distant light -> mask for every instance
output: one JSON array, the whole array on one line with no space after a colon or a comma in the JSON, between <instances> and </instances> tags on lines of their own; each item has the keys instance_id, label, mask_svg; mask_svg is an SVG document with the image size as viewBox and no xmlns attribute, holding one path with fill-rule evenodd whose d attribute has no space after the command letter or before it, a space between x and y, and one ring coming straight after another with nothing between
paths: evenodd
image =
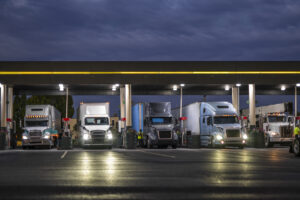
<instances>
[{"instance_id":1,"label":"distant light","mask_svg":"<svg viewBox=\"0 0 300 200\"><path fill-rule=\"evenodd\" d=\"M225 90L228 91L230 90L230 86L229 85L225 85Z\"/></svg>"},{"instance_id":2,"label":"distant light","mask_svg":"<svg viewBox=\"0 0 300 200\"><path fill-rule=\"evenodd\" d=\"M300 87L300 83L297 83L296 86L299 87Z\"/></svg>"},{"instance_id":3,"label":"distant light","mask_svg":"<svg viewBox=\"0 0 300 200\"><path fill-rule=\"evenodd\" d=\"M117 87L121 86L118 84L113 85L116 87Z\"/></svg>"},{"instance_id":4,"label":"distant light","mask_svg":"<svg viewBox=\"0 0 300 200\"><path fill-rule=\"evenodd\" d=\"M283 85L282 87L281 85L281 91L285 91L286 89L287 88Z\"/></svg>"},{"instance_id":5,"label":"distant light","mask_svg":"<svg viewBox=\"0 0 300 200\"><path fill-rule=\"evenodd\" d=\"M178 88L177 85L174 85L173 87L173 91L177 91Z\"/></svg>"},{"instance_id":6,"label":"distant light","mask_svg":"<svg viewBox=\"0 0 300 200\"><path fill-rule=\"evenodd\" d=\"M59 89L60 91L64 91L64 85L63 84L59 84Z\"/></svg>"},{"instance_id":7,"label":"distant light","mask_svg":"<svg viewBox=\"0 0 300 200\"><path fill-rule=\"evenodd\" d=\"M112 87L112 91L116 91L116 89L117 89L115 85Z\"/></svg>"},{"instance_id":8,"label":"distant light","mask_svg":"<svg viewBox=\"0 0 300 200\"><path fill-rule=\"evenodd\" d=\"M180 84L180 87L184 87L186 85L184 84Z\"/></svg>"},{"instance_id":9,"label":"distant light","mask_svg":"<svg viewBox=\"0 0 300 200\"><path fill-rule=\"evenodd\" d=\"M241 87L241 83L237 83L236 85L237 87Z\"/></svg>"}]
</instances>

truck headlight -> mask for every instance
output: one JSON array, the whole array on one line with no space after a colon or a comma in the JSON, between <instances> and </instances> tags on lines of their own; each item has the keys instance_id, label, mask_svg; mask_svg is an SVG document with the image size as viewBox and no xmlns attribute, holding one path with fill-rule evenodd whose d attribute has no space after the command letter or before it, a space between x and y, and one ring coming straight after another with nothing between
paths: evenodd
<instances>
[{"instance_id":1,"label":"truck headlight","mask_svg":"<svg viewBox=\"0 0 300 200\"><path fill-rule=\"evenodd\" d=\"M86 132L84 135L83 133L83 138L84 140L88 140L89 138L89 136Z\"/></svg>"},{"instance_id":2,"label":"truck headlight","mask_svg":"<svg viewBox=\"0 0 300 200\"><path fill-rule=\"evenodd\" d=\"M48 132L46 132L43 137L43 139L50 139L50 133Z\"/></svg>"},{"instance_id":3,"label":"truck headlight","mask_svg":"<svg viewBox=\"0 0 300 200\"><path fill-rule=\"evenodd\" d=\"M216 138L218 140L222 140L224 138L220 135L217 135Z\"/></svg>"},{"instance_id":4,"label":"truck headlight","mask_svg":"<svg viewBox=\"0 0 300 200\"><path fill-rule=\"evenodd\" d=\"M29 138L25 135L23 135L22 138L23 140L27 140Z\"/></svg>"},{"instance_id":5,"label":"truck headlight","mask_svg":"<svg viewBox=\"0 0 300 200\"><path fill-rule=\"evenodd\" d=\"M107 136L107 137L110 141L113 137L112 133L108 133Z\"/></svg>"},{"instance_id":6,"label":"truck headlight","mask_svg":"<svg viewBox=\"0 0 300 200\"><path fill-rule=\"evenodd\" d=\"M243 134L243 139L245 140L249 139L248 138L247 134Z\"/></svg>"},{"instance_id":7,"label":"truck headlight","mask_svg":"<svg viewBox=\"0 0 300 200\"><path fill-rule=\"evenodd\" d=\"M274 137L275 136L279 136L279 134L280 133L274 132L269 133L272 134L270 135Z\"/></svg>"}]
</instances>

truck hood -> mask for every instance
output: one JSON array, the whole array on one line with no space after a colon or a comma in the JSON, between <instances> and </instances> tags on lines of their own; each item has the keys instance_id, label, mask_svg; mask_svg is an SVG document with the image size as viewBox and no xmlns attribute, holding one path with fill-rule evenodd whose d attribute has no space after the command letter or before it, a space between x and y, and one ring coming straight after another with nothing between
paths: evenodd
<instances>
[{"instance_id":1,"label":"truck hood","mask_svg":"<svg viewBox=\"0 0 300 200\"><path fill-rule=\"evenodd\" d=\"M269 122L268 127L270 131L279 133L280 131L280 127L289 126L289 123L283 122L279 123L270 123Z\"/></svg>"},{"instance_id":2,"label":"truck hood","mask_svg":"<svg viewBox=\"0 0 300 200\"><path fill-rule=\"evenodd\" d=\"M227 129L240 129L241 127L241 125L239 124L215 124L215 127L220 127L226 130Z\"/></svg>"},{"instance_id":3,"label":"truck hood","mask_svg":"<svg viewBox=\"0 0 300 200\"><path fill-rule=\"evenodd\" d=\"M90 125L88 126L84 126L88 131L92 131L99 130L107 131L110 127L109 125L98 125L92 126L94 125Z\"/></svg>"},{"instance_id":4,"label":"truck hood","mask_svg":"<svg viewBox=\"0 0 300 200\"><path fill-rule=\"evenodd\" d=\"M38 131L36 130L41 131L42 131L42 132L50 127L25 127L24 129L28 131L28 132L33 131Z\"/></svg>"},{"instance_id":5,"label":"truck hood","mask_svg":"<svg viewBox=\"0 0 300 200\"><path fill-rule=\"evenodd\" d=\"M175 127L174 126L173 124L166 124L164 125L152 125L152 127L156 128L158 130L171 130Z\"/></svg>"}]
</instances>

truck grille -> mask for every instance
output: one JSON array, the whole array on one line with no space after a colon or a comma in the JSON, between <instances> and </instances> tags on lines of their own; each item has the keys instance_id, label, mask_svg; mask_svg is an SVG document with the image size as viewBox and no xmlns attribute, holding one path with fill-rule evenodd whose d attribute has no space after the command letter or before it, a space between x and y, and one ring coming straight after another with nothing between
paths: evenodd
<instances>
[{"instance_id":1,"label":"truck grille","mask_svg":"<svg viewBox=\"0 0 300 200\"><path fill-rule=\"evenodd\" d=\"M101 140L103 139L104 141L105 135L91 135L91 138L94 140L102 139Z\"/></svg>"},{"instance_id":2,"label":"truck grille","mask_svg":"<svg viewBox=\"0 0 300 200\"><path fill-rule=\"evenodd\" d=\"M240 130L238 129L233 129L231 130L226 130L226 136L229 137L240 137Z\"/></svg>"},{"instance_id":3,"label":"truck grille","mask_svg":"<svg viewBox=\"0 0 300 200\"><path fill-rule=\"evenodd\" d=\"M106 132L102 130L98 130L90 132L93 134L91 135L105 135Z\"/></svg>"},{"instance_id":4,"label":"truck grille","mask_svg":"<svg viewBox=\"0 0 300 200\"><path fill-rule=\"evenodd\" d=\"M293 137L293 132L292 127L287 126L283 126L281 127L280 128L280 134L282 138L289 138Z\"/></svg>"},{"instance_id":5,"label":"truck grille","mask_svg":"<svg viewBox=\"0 0 300 200\"><path fill-rule=\"evenodd\" d=\"M171 137L171 131L159 131L159 138L164 139L170 139Z\"/></svg>"},{"instance_id":6,"label":"truck grille","mask_svg":"<svg viewBox=\"0 0 300 200\"><path fill-rule=\"evenodd\" d=\"M42 136L42 132L40 131L30 131L29 133L30 137L41 137Z\"/></svg>"}]
</instances>

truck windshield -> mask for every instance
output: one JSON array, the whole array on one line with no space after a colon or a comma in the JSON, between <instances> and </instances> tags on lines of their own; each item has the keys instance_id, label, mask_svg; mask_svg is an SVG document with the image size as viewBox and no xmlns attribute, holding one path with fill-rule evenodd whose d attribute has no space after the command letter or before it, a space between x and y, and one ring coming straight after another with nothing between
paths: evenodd
<instances>
[{"instance_id":1,"label":"truck windshield","mask_svg":"<svg viewBox=\"0 0 300 200\"><path fill-rule=\"evenodd\" d=\"M43 127L48 126L48 121L46 120L44 121L25 121L25 126L28 127Z\"/></svg>"},{"instance_id":2,"label":"truck windshield","mask_svg":"<svg viewBox=\"0 0 300 200\"><path fill-rule=\"evenodd\" d=\"M155 125L156 124L171 124L172 122L172 117L154 117L149 119L151 120L151 123Z\"/></svg>"},{"instance_id":3,"label":"truck windshield","mask_svg":"<svg viewBox=\"0 0 300 200\"><path fill-rule=\"evenodd\" d=\"M230 124L239 123L238 117L234 116L216 116L218 117L214 117L214 124Z\"/></svg>"},{"instance_id":4,"label":"truck windshield","mask_svg":"<svg viewBox=\"0 0 300 200\"><path fill-rule=\"evenodd\" d=\"M109 125L109 119L105 117L89 117L85 118L85 125Z\"/></svg>"},{"instance_id":5,"label":"truck windshield","mask_svg":"<svg viewBox=\"0 0 300 200\"><path fill-rule=\"evenodd\" d=\"M269 122L272 122L270 123L275 122L286 122L286 117L284 116L269 116L268 118Z\"/></svg>"}]
</instances>

